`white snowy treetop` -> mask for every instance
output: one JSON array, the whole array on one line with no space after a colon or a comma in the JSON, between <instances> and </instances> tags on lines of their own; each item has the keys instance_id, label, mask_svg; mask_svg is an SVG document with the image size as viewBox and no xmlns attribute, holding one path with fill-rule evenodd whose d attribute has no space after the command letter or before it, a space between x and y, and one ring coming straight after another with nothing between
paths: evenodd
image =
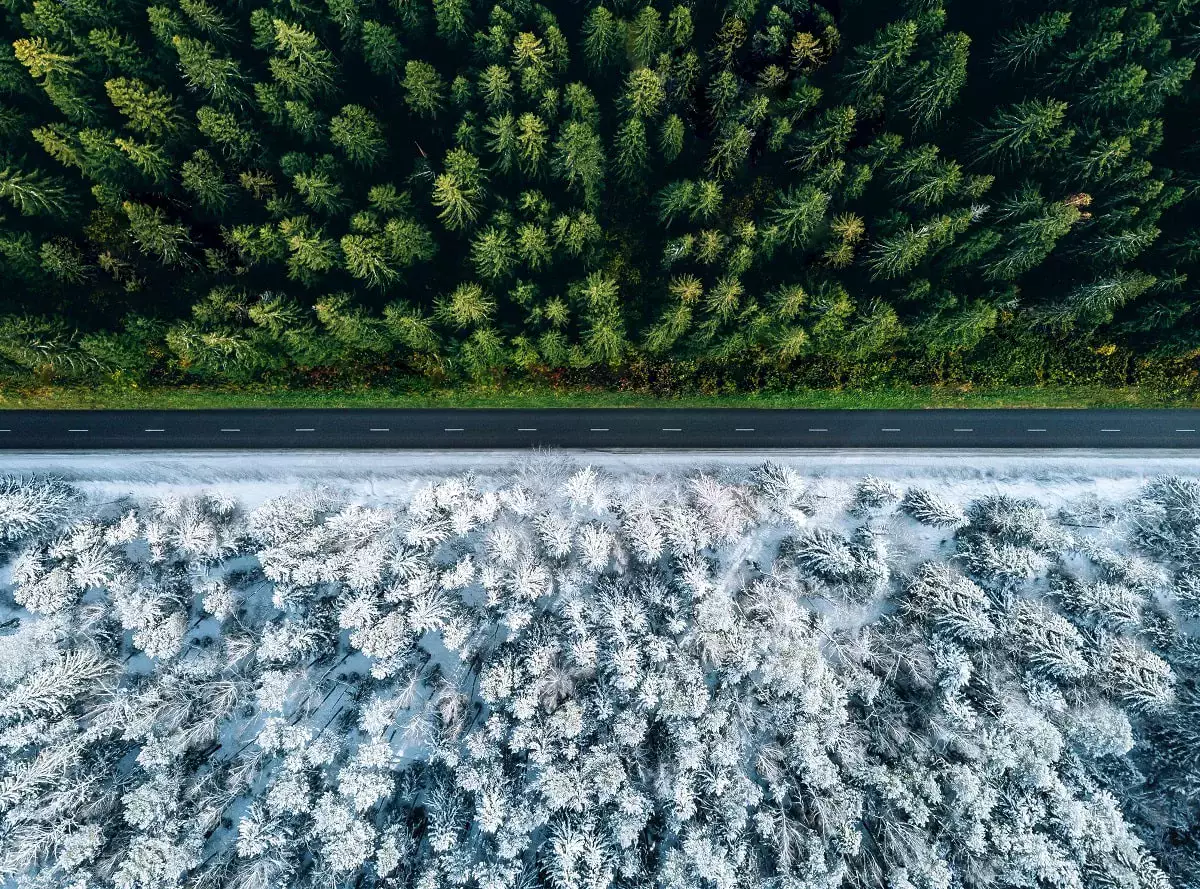
<instances>
[{"instance_id":1,"label":"white snowy treetop","mask_svg":"<svg viewBox=\"0 0 1200 889\"><path fill-rule=\"evenodd\" d=\"M65 511L80 496L59 480L0 479L0 538L11 544L0 634L0 876L19 889L354 887L521 889L981 889L1027 887L1162 889L1191 878L1189 855L1164 839L1193 832L1191 795L1200 780L1195 690L1200 661L1200 485L1189 479L1157 479L1125 502L1080 501L1055 514L1032 498L995 494L966 503L951 490L909 487L868 475L834 506L799 468L781 462L646 481L544 457L497 481L466 474L421 483L403 506L360 503L327 488L291 491L247 512L229 492Z\"/></svg>"}]
</instances>

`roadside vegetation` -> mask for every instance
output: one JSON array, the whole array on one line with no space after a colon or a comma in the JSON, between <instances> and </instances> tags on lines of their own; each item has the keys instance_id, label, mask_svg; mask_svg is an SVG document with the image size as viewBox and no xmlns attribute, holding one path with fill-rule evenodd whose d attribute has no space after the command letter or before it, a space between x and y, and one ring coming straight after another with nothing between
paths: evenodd
<instances>
[{"instance_id":1,"label":"roadside vegetation","mask_svg":"<svg viewBox=\"0 0 1200 889\"><path fill-rule=\"evenodd\" d=\"M365 0L254 0L230 5L198 0L80 0L71 4L8 0L0 10L0 381L8 404L35 388L106 393L199 386L254 392L371 387L391 392L556 391L621 397L807 400L812 392L1016 391L1011 404L1049 399L1053 389L1137 389L1141 404L1196 398L1200 327L1194 295L1200 251L1200 169L1195 58L1200 46L1195 0L1008 0L992 3L777 0L579 3Z\"/></svg>"},{"instance_id":2,"label":"roadside vegetation","mask_svg":"<svg viewBox=\"0 0 1200 889\"><path fill-rule=\"evenodd\" d=\"M179 386L114 389L67 386L16 388L0 392L0 409L153 409L312 408L689 408L932 409L945 408L1126 408L1155 407L1200 408L1200 395L1150 396L1138 388L1074 387L1011 388L986 390L923 386L864 389L816 389L777 394L766 393L680 396L667 399L651 394L578 388L560 389L537 385L481 385L469 382L452 387L286 389L255 385L224 388Z\"/></svg>"}]
</instances>

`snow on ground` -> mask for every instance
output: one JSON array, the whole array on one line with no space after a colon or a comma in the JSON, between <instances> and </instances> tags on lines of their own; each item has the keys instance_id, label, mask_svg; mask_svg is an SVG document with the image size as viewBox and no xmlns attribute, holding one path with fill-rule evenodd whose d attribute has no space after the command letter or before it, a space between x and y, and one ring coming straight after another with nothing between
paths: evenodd
<instances>
[{"instance_id":1,"label":"snow on ground","mask_svg":"<svg viewBox=\"0 0 1200 889\"><path fill-rule=\"evenodd\" d=\"M936 482L944 494L964 498L1002 492L1018 496L1033 495L1063 500L1094 492L1103 499L1124 497L1150 479L1165 474L1200 476L1200 458L1192 451L1067 450L1047 452L1003 450L930 451L890 450L795 450L683 451L506 451L231 451L13 452L0 454L0 473L53 473L95 497L155 496L169 489L177 493L227 487L250 508L290 486L320 483L336 486L366 502L406 500L414 488L430 480L471 470L482 478L508 476L513 467L551 457L643 481L650 477L673 478L699 469L746 468L769 459L793 467L831 498L869 474L903 485Z\"/></svg>"}]
</instances>

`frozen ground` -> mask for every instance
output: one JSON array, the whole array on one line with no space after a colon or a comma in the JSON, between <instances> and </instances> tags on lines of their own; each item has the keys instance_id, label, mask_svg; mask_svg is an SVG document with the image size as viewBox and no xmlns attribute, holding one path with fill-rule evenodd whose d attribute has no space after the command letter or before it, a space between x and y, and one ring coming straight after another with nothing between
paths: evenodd
<instances>
[{"instance_id":1,"label":"frozen ground","mask_svg":"<svg viewBox=\"0 0 1200 889\"><path fill-rule=\"evenodd\" d=\"M1151 452L888 452L255 452L3 454L0 458L0 885L31 889L319 889L993 889L1195 889L1200 865L1200 464L1191 453Z\"/></svg>"},{"instance_id":2,"label":"frozen ground","mask_svg":"<svg viewBox=\"0 0 1200 889\"><path fill-rule=\"evenodd\" d=\"M838 490L868 474L904 483L937 482L966 497L983 492L1034 492L1060 500L1090 491L1120 498L1151 478L1164 474L1200 475L1200 457L1189 451L1055 451L1037 454L1026 451L912 451L890 450L787 450L712 452L649 451L645 452L583 451L526 452L412 451L161 452L0 452L0 473L56 473L95 497L154 496L169 489L181 493L230 486L242 502L253 507L284 487L314 483L332 484L363 500L403 500L418 486L432 479L471 470L482 477L504 477L515 467L550 456L636 479L665 478L700 469L746 468L770 459L791 466L819 485Z\"/></svg>"}]
</instances>

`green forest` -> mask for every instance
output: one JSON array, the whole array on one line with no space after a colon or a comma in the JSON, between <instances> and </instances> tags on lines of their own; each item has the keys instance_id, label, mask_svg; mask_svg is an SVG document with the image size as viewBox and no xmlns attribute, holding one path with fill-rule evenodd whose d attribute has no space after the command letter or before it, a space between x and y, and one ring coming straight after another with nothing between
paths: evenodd
<instances>
[{"instance_id":1,"label":"green forest","mask_svg":"<svg viewBox=\"0 0 1200 889\"><path fill-rule=\"evenodd\" d=\"M662 391L753 392L889 382L1023 385L1102 382L1179 390L1200 389L1200 87L1200 3L1195 0L720 0L709 2L466 0L0 0L0 378L4 385L126 383L314 386L330 381L527 379Z\"/></svg>"}]
</instances>

